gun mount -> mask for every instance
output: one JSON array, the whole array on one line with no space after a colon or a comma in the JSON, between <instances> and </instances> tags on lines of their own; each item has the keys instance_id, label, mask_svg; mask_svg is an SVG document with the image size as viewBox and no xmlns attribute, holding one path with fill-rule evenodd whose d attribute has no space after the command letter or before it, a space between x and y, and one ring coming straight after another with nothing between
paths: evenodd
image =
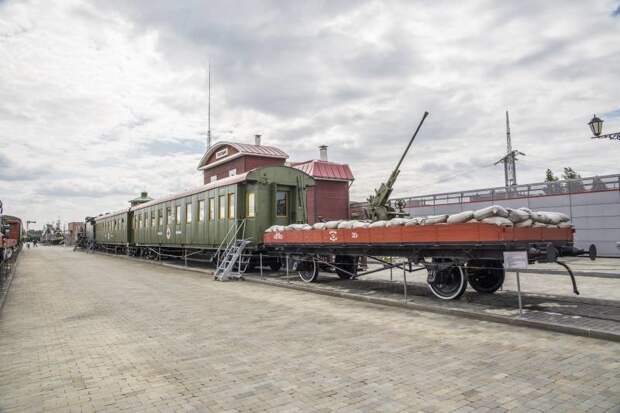
<instances>
[{"instance_id":1,"label":"gun mount","mask_svg":"<svg viewBox=\"0 0 620 413\"><path fill-rule=\"evenodd\" d=\"M407 146L396 166L386 182L382 183L378 189L375 189L375 193L368 198L368 204L364 209L364 218L374 220L388 220L395 217L404 217L409 215L404 210L404 205L400 202L396 204L396 209L392 206L389 200L391 194L393 190L393 186L400 172L400 167L412 144L422 125L429 113L425 111L421 120Z\"/></svg>"}]
</instances>

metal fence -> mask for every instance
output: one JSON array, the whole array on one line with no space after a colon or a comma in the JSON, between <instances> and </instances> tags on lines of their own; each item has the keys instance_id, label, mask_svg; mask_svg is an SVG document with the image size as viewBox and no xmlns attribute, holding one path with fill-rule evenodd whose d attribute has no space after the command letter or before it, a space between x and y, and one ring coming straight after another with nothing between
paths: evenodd
<instances>
[{"instance_id":1,"label":"metal fence","mask_svg":"<svg viewBox=\"0 0 620 413\"><path fill-rule=\"evenodd\" d=\"M435 206L441 205L458 204L473 202L493 202L512 199L541 197L542 196L575 194L608 191L620 191L620 174L590 177L586 178L527 184L510 187L498 187L468 191L452 192L408 197L394 198L394 200L404 200L407 208Z\"/></svg>"}]
</instances>

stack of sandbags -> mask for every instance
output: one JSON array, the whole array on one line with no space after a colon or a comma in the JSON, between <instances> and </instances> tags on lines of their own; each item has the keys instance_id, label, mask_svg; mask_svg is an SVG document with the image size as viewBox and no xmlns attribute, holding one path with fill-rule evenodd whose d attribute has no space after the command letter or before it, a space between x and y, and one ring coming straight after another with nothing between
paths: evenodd
<instances>
[{"instance_id":1,"label":"stack of sandbags","mask_svg":"<svg viewBox=\"0 0 620 413\"><path fill-rule=\"evenodd\" d=\"M543 211L534 211L525 207L516 209L502 207L497 204L474 211L465 211L449 215L445 214L424 217L406 218L397 217L390 220L380 220L375 222L354 220L337 220L316 223L311 226L307 224L292 224L287 226L277 225L268 228L265 232L285 231L292 230L296 231L300 230L349 229L427 225L473 223L482 222L502 226L514 226L518 228L530 227L539 228L571 228L569 217L563 213Z\"/></svg>"}]
</instances>

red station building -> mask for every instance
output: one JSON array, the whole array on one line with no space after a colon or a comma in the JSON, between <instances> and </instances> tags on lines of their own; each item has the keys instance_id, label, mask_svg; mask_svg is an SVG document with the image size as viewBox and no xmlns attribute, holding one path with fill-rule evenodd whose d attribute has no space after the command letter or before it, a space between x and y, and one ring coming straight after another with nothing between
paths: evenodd
<instances>
[{"instance_id":1,"label":"red station building","mask_svg":"<svg viewBox=\"0 0 620 413\"><path fill-rule=\"evenodd\" d=\"M262 145L258 134L255 138L255 144L247 144L221 141L216 143L208 149L199 162L198 169L203 171L204 180L205 184L227 177L243 173L259 167L272 165L289 166L305 172L316 180L316 185L307 191L307 200L308 220L310 224L317 222L340 219L346 219L350 218L349 203L349 188L354 179L353 175L348 165L331 162L327 161L327 146L320 146L320 159L301 162L286 162L288 154L278 148Z\"/></svg>"}]
</instances>

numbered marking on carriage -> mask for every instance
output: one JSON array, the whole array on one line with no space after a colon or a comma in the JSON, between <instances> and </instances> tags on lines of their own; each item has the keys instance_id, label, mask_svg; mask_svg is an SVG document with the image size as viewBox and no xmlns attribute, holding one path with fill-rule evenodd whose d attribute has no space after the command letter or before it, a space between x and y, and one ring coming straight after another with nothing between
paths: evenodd
<instances>
[{"instance_id":1,"label":"numbered marking on carriage","mask_svg":"<svg viewBox=\"0 0 620 413\"><path fill-rule=\"evenodd\" d=\"M279 232L275 232L273 238L276 239L280 240L284 238L283 233Z\"/></svg>"},{"instance_id":2,"label":"numbered marking on carriage","mask_svg":"<svg viewBox=\"0 0 620 413\"><path fill-rule=\"evenodd\" d=\"M357 239L359 236L360 235L356 232L352 231L351 234L351 238L353 239Z\"/></svg>"},{"instance_id":3,"label":"numbered marking on carriage","mask_svg":"<svg viewBox=\"0 0 620 413\"><path fill-rule=\"evenodd\" d=\"M329 240L333 242L338 241L338 235L336 231L329 231Z\"/></svg>"}]
</instances>

